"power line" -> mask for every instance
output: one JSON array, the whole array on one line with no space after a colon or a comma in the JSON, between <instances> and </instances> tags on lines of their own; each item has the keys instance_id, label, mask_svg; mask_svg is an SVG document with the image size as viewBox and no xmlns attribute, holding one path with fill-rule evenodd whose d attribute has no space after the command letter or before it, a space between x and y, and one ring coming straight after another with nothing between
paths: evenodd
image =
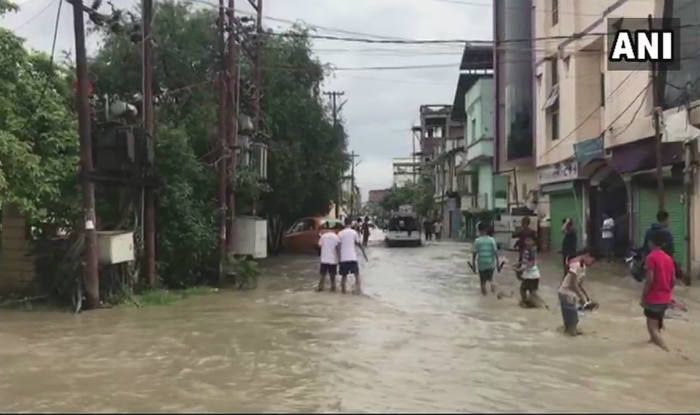
<instances>
[{"instance_id":1,"label":"power line","mask_svg":"<svg viewBox=\"0 0 700 415\"><path fill-rule=\"evenodd\" d=\"M561 139L557 140L557 142L546 150L546 151L537 157L544 156L552 152L556 148L563 143L568 139L573 136L573 134L581 128L582 128L584 124L600 111L600 107L596 108L590 113L565 137ZM605 99L607 101L630 79L632 75L639 72L630 72ZM629 105L626 110L620 114L623 114L629 109ZM642 91L646 91L646 87L642 90ZM600 74L595 74L598 76ZM633 103L637 100L635 99ZM607 128L603 130L604 132Z\"/></svg>"},{"instance_id":2,"label":"power line","mask_svg":"<svg viewBox=\"0 0 700 415\"><path fill-rule=\"evenodd\" d=\"M45 7L44 7L35 14L33 15L22 23L12 29L10 30L14 32L24 27L35 20L47 11L51 6L54 1L55 0L49 0Z\"/></svg>"}]
</instances>

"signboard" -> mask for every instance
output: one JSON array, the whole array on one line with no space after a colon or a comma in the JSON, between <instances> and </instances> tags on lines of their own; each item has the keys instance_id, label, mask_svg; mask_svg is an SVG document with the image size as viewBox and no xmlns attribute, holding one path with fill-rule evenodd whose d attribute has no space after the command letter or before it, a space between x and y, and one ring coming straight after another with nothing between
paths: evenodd
<instances>
[{"instance_id":1,"label":"signboard","mask_svg":"<svg viewBox=\"0 0 700 415\"><path fill-rule=\"evenodd\" d=\"M578 178L578 162L575 160L568 160L561 162L546 166L538 169L538 181L540 185L575 180Z\"/></svg>"},{"instance_id":2,"label":"signboard","mask_svg":"<svg viewBox=\"0 0 700 415\"><path fill-rule=\"evenodd\" d=\"M602 137L598 137L596 138L587 140L574 144L574 151L576 160L580 166L583 166L589 162L598 159L604 159L604 145Z\"/></svg>"}]
</instances>

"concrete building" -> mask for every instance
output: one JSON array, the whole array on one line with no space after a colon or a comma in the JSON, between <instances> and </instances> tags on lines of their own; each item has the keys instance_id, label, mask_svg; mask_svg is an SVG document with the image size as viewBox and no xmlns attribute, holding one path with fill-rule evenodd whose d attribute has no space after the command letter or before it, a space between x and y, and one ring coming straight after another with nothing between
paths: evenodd
<instances>
[{"instance_id":1,"label":"concrete building","mask_svg":"<svg viewBox=\"0 0 700 415\"><path fill-rule=\"evenodd\" d=\"M692 20L700 11L700 2L677 0L671 3L660 0L612 1L534 0L534 38L563 37L558 41L537 42L531 46L536 52L532 86L535 95L536 165L546 213L551 217L551 240L553 248L560 248L560 226L564 217L572 216L577 224L581 244L599 248L603 215L610 215L617 221L616 238L618 255L642 243L646 228L652 223L659 208L656 175L655 133L653 126L654 101L651 72L647 70L618 71L609 69L607 38L596 34L608 32L607 20L618 18L646 18L649 13L658 18L664 16L664 6L672 5L665 15ZM686 268L700 266L700 205L696 164L695 142L675 142L672 138L662 146L661 157L665 195L665 210L669 211L677 258ZM659 73L658 107L666 109L665 116L678 110L673 107L700 99L700 90L697 85L687 90L687 96L680 95L678 86L700 75L700 61L688 38L698 40L698 31L682 33L683 43L682 53L691 58L683 61L681 71ZM692 113L691 121L700 122L700 114ZM663 79L676 87L664 86Z\"/></svg>"},{"instance_id":2,"label":"concrete building","mask_svg":"<svg viewBox=\"0 0 700 415\"><path fill-rule=\"evenodd\" d=\"M533 52L527 40L533 36L532 0L493 0L494 32L494 135L494 174L498 177L497 181L498 193L505 193L506 201L506 210L511 213L514 208L526 208L536 212L538 208L538 187L535 166L534 142L533 97L532 86Z\"/></svg>"},{"instance_id":3,"label":"concrete building","mask_svg":"<svg viewBox=\"0 0 700 415\"><path fill-rule=\"evenodd\" d=\"M492 214L495 207L493 187L494 183L493 167L494 147L493 121L494 105L493 74L493 50L492 45L475 46L467 44L463 53L458 84L456 89L452 111L452 120L464 124L462 161L457 165L457 191L460 197L459 205L463 216L464 228L464 236L470 238L475 235L477 222Z\"/></svg>"},{"instance_id":4,"label":"concrete building","mask_svg":"<svg viewBox=\"0 0 700 415\"><path fill-rule=\"evenodd\" d=\"M421 159L421 169L432 174L434 190L435 211L433 217L442 222L442 238L453 239L459 238L461 226L461 215L459 207L459 195L457 191L457 167L461 162L464 149L462 144L464 130L462 122L452 120L452 105L424 105L420 107L421 130L420 141L420 151L418 155Z\"/></svg>"},{"instance_id":5,"label":"concrete building","mask_svg":"<svg viewBox=\"0 0 700 415\"><path fill-rule=\"evenodd\" d=\"M401 158L395 158L392 160L393 176L393 186L398 187L402 187L408 184L412 184L417 182L420 172L420 159L415 157L403 157Z\"/></svg>"},{"instance_id":6,"label":"concrete building","mask_svg":"<svg viewBox=\"0 0 700 415\"><path fill-rule=\"evenodd\" d=\"M370 190L368 196L368 203L374 204L377 205L381 203L386 197L389 193L391 189L383 189L379 190Z\"/></svg>"}]
</instances>

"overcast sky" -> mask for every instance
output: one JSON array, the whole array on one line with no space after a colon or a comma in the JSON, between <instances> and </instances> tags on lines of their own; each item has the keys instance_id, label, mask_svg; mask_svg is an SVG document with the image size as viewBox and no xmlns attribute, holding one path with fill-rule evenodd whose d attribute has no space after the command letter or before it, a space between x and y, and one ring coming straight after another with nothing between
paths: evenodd
<instances>
[{"instance_id":1,"label":"overcast sky","mask_svg":"<svg viewBox=\"0 0 700 415\"><path fill-rule=\"evenodd\" d=\"M326 82L325 90L344 91L347 102L342 112L349 134L349 147L360 155L356 176L365 201L368 190L386 188L392 184L391 157L409 156L411 149L411 126L418 121L418 109L421 104L452 104L457 83L462 47L455 45L417 45L369 44L315 39L314 47L320 60L344 68L387 66L435 65L440 67L427 69L385 70L356 70L338 71ZM265 0L265 26L280 30L290 26L278 19L302 22L323 27L316 30L318 34L346 37L420 39L491 39L491 1L485 0ZM13 0L21 6L21 10L0 20L0 25L10 29L26 39L28 47L49 52L59 0ZM56 51L73 50L72 13L67 2L63 6ZM112 0L116 7L131 7L138 0ZM251 10L246 0L236 0L236 8ZM217 0L195 0L197 7L208 7L204 3L218 3ZM94 50L100 39L90 38L88 42L89 50Z\"/></svg>"}]
</instances>

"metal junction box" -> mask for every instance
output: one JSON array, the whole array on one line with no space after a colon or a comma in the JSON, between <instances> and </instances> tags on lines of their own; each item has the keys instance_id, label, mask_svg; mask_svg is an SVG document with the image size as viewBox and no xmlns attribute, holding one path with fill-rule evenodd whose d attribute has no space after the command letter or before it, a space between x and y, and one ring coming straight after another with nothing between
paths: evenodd
<instances>
[{"instance_id":1,"label":"metal junction box","mask_svg":"<svg viewBox=\"0 0 700 415\"><path fill-rule=\"evenodd\" d=\"M134 241L133 232L129 231L97 231L98 242L99 260L101 264L108 265L132 261L135 259L134 246Z\"/></svg>"}]
</instances>

